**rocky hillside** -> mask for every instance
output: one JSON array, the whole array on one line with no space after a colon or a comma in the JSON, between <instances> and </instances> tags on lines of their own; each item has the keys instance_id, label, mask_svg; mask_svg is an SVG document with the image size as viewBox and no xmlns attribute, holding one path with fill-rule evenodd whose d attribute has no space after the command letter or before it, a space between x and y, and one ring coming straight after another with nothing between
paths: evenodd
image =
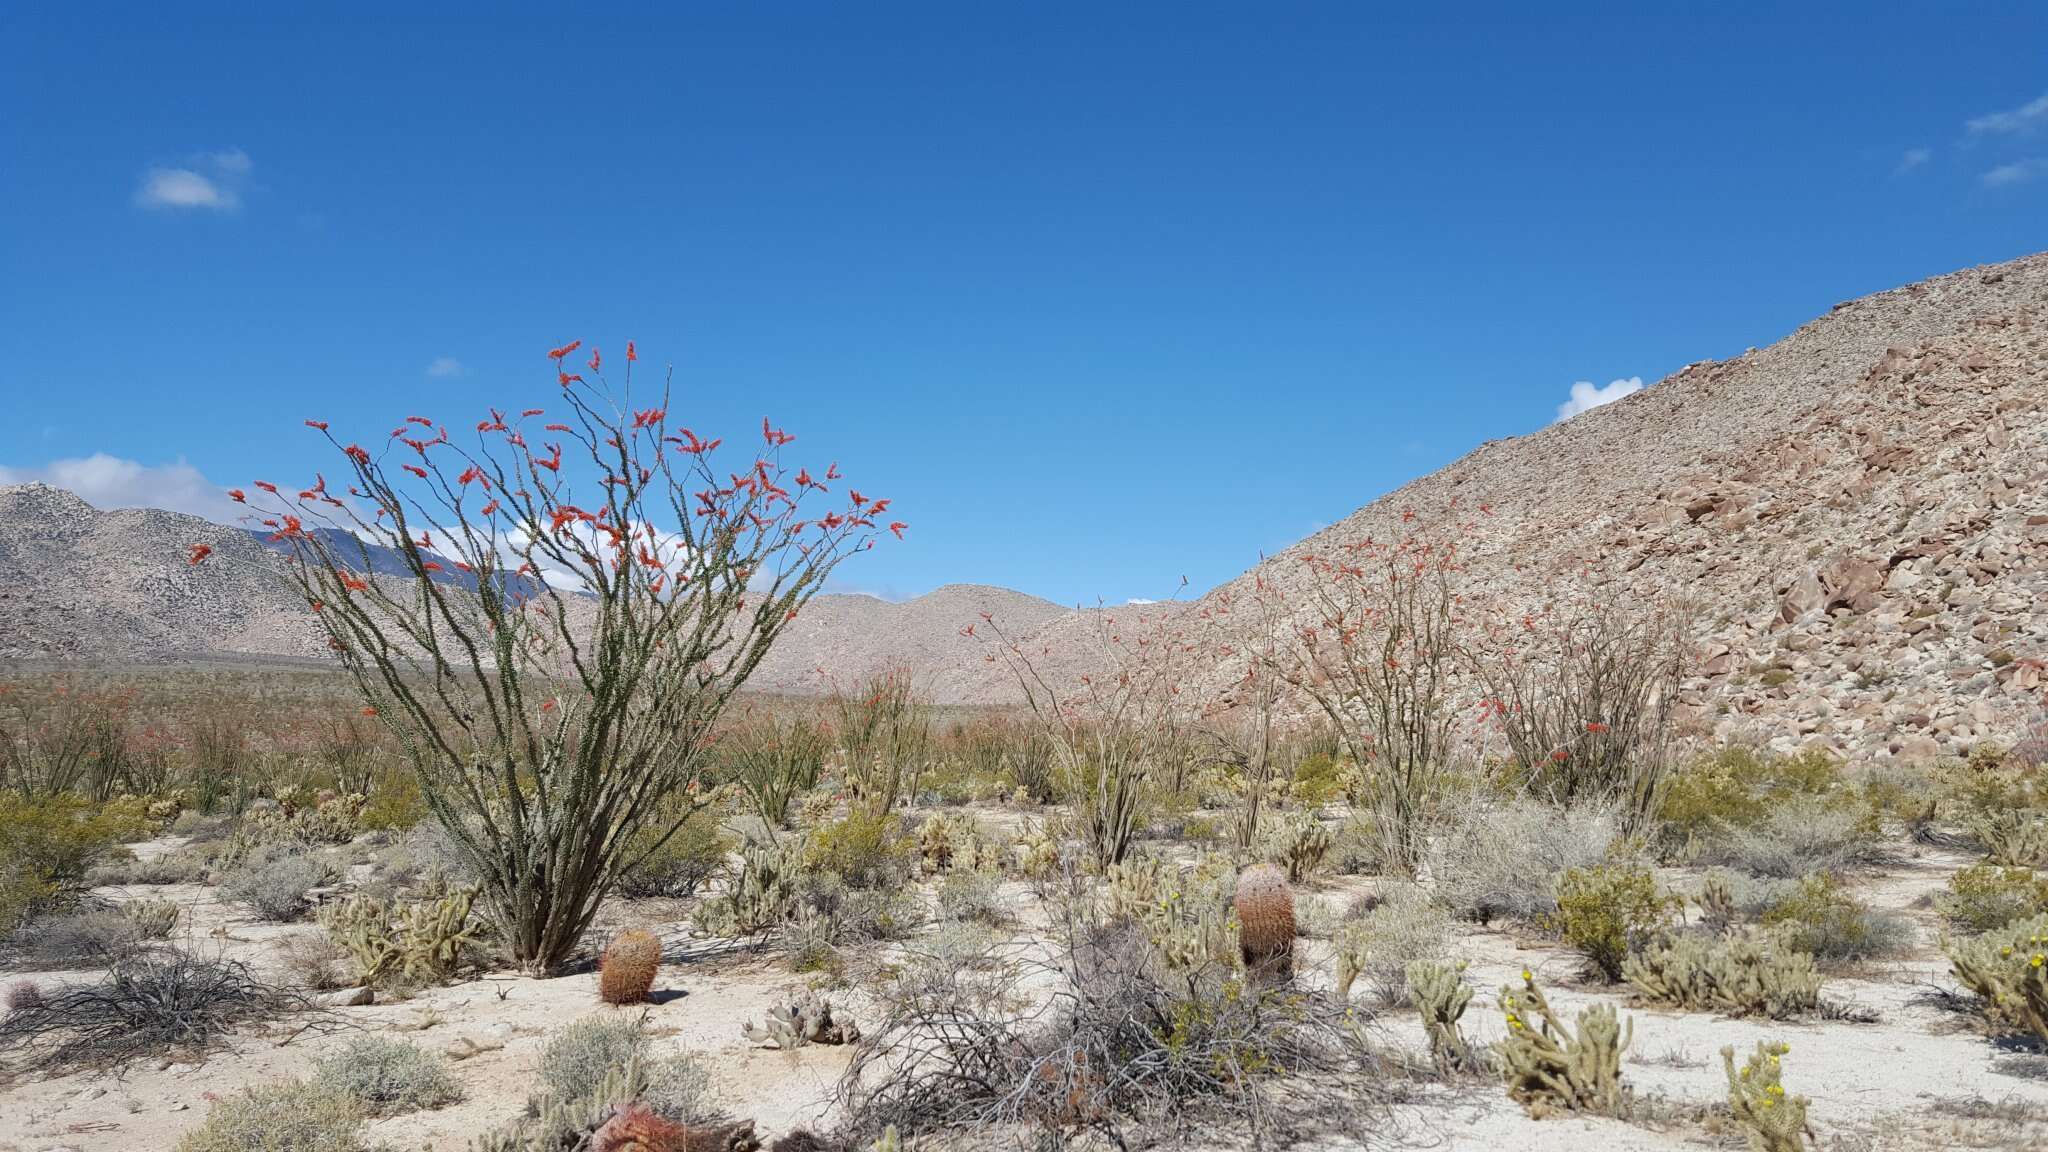
<instances>
[{"instance_id":1,"label":"rocky hillside","mask_svg":"<svg viewBox=\"0 0 2048 1152\"><path fill-rule=\"evenodd\" d=\"M1920 757L1963 750L1980 739L2009 740L2039 712L2048 647L2048 253L1927 281L1842 304L1774 345L1729 361L1695 363L1642 392L1519 439L1491 442L1446 469L1406 486L1254 570L1284 591L1298 586L1301 554L1388 532L1402 509L1438 516L1455 499L1478 536L1468 547L1470 594L1530 604L1565 590L1621 604L1684 598L1697 607L1705 645L1689 696L1701 721L1723 739L1754 735L1786 745L1816 740L1847 751ZM1252 573L1225 590L1244 595Z\"/></svg>"},{"instance_id":2,"label":"rocky hillside","mask_svg":"<svg viewBox=\"0 0 2048 1152\"><path fill-rule=\"evenodd\" d=\"M2048 632L2048 254L1954 274L1842 304L1773 345L1730 361L1695 363L1640 393L1525 437L1488 443L1449 467L1405 486L1192 605L1114 609L1119 614L1189 613L1190 621L1260 578L1284 592L1299 590L1300 556L1387 531L1404 508L1435 515L1455 504L1472 523L1467 591L1503 603L1533 603L1564 592L1641 605L1682 597L1698 610L1704 649L1688 698L1700 723L1719 734L1919 757L2012 736L2040 708ZM68 494L35 485L0 490L0 656L160 657L201 651L318 656L310 622L257 573L263 550L237 531L157 511L96 512ZM960 629L985 612L1039 653L1056 681L1088 670L1102 618L995 587L954 585L900 605L851 594L818 598L760 672L756 687L809 692L888 668L907 667L932 697L957 704L1014 701L1017 690ZM239 563L210 566L205 577L182 567L184 546L198 539ZM1212 664L1205 686L1219 692L1235 673Z\"/></svg>"}]
</instances>

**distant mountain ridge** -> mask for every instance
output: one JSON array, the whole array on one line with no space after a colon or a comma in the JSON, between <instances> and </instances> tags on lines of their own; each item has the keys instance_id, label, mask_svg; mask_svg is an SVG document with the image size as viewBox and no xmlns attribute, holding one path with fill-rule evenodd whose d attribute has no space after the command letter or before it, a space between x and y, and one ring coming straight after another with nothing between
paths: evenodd
<instances>
[{"instance_id":1,"label":"distant mountain ridge","mask_svg":"<svg viewBox=\"0 0 2048 1152\"><path fill-rule=\"evenodd\" d=\"M2040 711L2048 679L2048 253L1954 273L1840 304L1773 345L1727 361L1694 363L1641 392L1522 437L1490 441L1444 469L1417 479L1194 602L1080 611L995 586L953 584L900 604L848 593L816 597L758 669L754 689L813 693L883 670L908 669L925 695L944 703L1014 703L1019 691L979 637L961 635L985 611L1038 657L1050 682L1072 682L1096 668L1095 627L1108 617L1178 615L1193 623L1258 580L1282 593L1301 593L1302 556L1388 531L1403 510L1479 509L1461 577L1469 595L1512 603L1571 593L1629 604L1682 596L1699 606L1703 624L1697 674L1684 693L1695 723L1722 739L1824 744L1850 752L1927 757L2011 737ZM165 658L206 652L321 657L322 641L307 614L263 568L276 560L245 531L151 510L97 511L69 493L34 484L0 488L0 658ZM1222 699L1243 669L1212 659L1196 668L1192 698ZM185 547L208 542L224 563L188 569Z\"/></svg>"}]
</instances>

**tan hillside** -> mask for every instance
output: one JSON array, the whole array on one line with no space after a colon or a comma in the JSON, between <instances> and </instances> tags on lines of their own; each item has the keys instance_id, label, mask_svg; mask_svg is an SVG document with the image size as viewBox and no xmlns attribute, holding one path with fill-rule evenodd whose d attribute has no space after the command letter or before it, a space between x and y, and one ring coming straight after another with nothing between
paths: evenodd
<instances>
[{"instance_id":1,"label":"tan hillside","mask_svg":"<svg viewBox=\"0 0 2048 1152\"><path fill-rule=\"evenodd\" d=\"M1524 437L1487 443L1449 467L1405 486L1195 603L1099 610L1132 617L1199 610L1247 589L1255 573L1288 591L1300 580L1299 556L1384 530L1404 507L1436 513L1455 502L1474 523L1470 591L1520 604L1567 591L1644 602L1681 595L1701 604L1707 649L1690 699L1719 734L1924 755L2015 732L2040 697L2048 574L2048 254L1949 275L1839 305L1775 344L1727 362L1698 362L1635 395ZM238 531L159 511L96 511L63 491L29 484L0 490L0 658L162 658L201 653L320 657L320 639L283 591L253 569L272 561ZM907 667L930 697L948 703L1013 702L1017 689L961 629L985 612L1040 653L1055 681L1092 668L1098 616L997 587L954 584L901 604L855 594L819 597L759 671L754 688L811 692L882 670ZM224 560L200 576L182 563L189 542L212 542ZM1206 685L1219 691L1235 673L1216 665Z\"/></svg>"}]
</instances>

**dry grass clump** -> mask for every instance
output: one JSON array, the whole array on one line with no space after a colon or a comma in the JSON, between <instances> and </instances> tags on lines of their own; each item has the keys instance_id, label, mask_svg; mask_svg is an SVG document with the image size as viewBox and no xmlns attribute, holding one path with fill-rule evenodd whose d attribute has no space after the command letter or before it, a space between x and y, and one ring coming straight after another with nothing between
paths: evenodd
<instances>
[{"instance_id":1,"label":"dry grass clump","mask_svg":"<svg viewBox=\"0 0 2048 1152\"><path fill-rule=\"evenodd\" d=\"M709 1074L693 1055L655 1057L641 1019L596 1015L577 1020L550 1037L542 1050L538 1066L539 1095L566 1102L589 1100L599 1093L608 1077L614 1077L630 1068L639 1082L637 1097L666 1119L689 1123L705 1122L716 1115L707 1099Z\"/></svg>"},{"instance_id":2,"label":"dry grass clump","mask_svg":"<svg viewBox=\"0 0 2048 1152\"><path fill-rule=\"evenodd\" d=\"M281 923L302 919L311 906L310 894L313 889L332 883L335 877L333 866L289 845L267 844L254 849L238 867L223 878L220 886L223 897L243 903L262 919Z\"/></svg>"},{"instance_id":3,"label":"dry grass clump","mask_svg":"<svg viewBox=\"0 0 2048 1152\"><path fill-rule=\"evenodd\" d=\"M329 1085L300 1081L281 1081L248 1089L217 1102L201 1126L188 1133L177 1145L177 1152L366 1152L359 1130L366 1112L358 1099Z\"/></svg>"},{"instance_id":4,"label":"dry grass clump","mask_svg":"<svg viewBox=\"0 0 2048 1152\"><path fill-rule=\"evenodd\" d=\"M443 1059L407 1042L378 1036L358 1036L317 1064L310 1083L313 1088L338 1092L354 1098L371 1114L384 1116L440 1107L461 1098L463 1090Z\"/></svg>"},{"instance_id":5,"label":"dry grass clump","mask_svg":"<svg viewBox=\"0 0 2048 1152\"><path fill-rule=\"evenodd\" d=\"M202 1050L243 1024L271 1020L305 1005L299 998L256 977L246 965L233 960L205 958L180 949L168 948L139 953L123 960L98 981L44 990L37 1003L0 1017L0 1054L52 1074L77 1069L118 1069L135 1060L182 1050Z\"/></svg>"},{"instance_id":6,"label":"dry grass clump","mask_svg":"<svg viewBox=\"0 0 2048 1152\"><path fill-rule=\"evenodd\" d=\"M1562 808L1530 800L1503 802L1475 798L1448 808L1440 833L1432 840L1427 857L1432 894L1454 914L1486 925L1496 919L1530 921L1553 914L1557 910L1556 883L1567 870L1595 867L1603 858L1616 833L1616 821L1609 811L1590 805Z\"/></svg>"},{"instance_id":7,"label":"dry grass clump","mask_svg":"<svg viewBox=\"0 0 2048 1152\"><path fill-rule=\"evenodd\" d=\"M1393 1007L1411 1001L1407 974L1414 964L1440 962L1446 957L1452 923L1447 913L1416 885L1391 885L1374 904L1355 903L1345 923L1337 931L1332 942L1338 954L1337 981L1340 999L1349 1000L1353 982L1363 977L1368 994L1377 1003Z\"/></svg>"},{"instance_id":8,"label":"dry grass clump","mask_svg":"<svg viewBox=\"0 0 2048 1152\"><path fill-rule=\"evenodd\" d=\"M879 1017L841 1082L849 1139L866 1142L892 1126L905 1136L952 1132L1008 1133L1057 1145L1091 1132L1120 1147L1140 1131L1217 1134L1225 1129L1280 1143L1317 1133L1360 1131L1382 1104L1376 1060L1352 1025L1326 1001L1288 986L1254 988L1228 965L1209 963L1195 971L1170 965L1144 924L1130 918L1090 919L1078 899L1058 903L1057 952L1048 962L1021 946L992 943L976 958L911 952L877 990ZM1051 1000L1026 991L1051 984Z\"/></svg>"}]
</instances>

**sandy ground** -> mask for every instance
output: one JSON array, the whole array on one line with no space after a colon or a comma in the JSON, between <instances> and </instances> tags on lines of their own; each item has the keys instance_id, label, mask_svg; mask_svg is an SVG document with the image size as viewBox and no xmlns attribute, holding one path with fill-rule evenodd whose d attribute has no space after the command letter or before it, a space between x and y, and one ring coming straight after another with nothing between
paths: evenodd
<instances>
[{"instance_id":1,"label":"sandy ground","mask_svg":"<svg viewBox=\"0 0 2048 1152\"><path fill-rule=\"evenodd\" d=\"M211 1098L270 1078L299 1074L358 1029L400 1034L434 1051L482 1050L452 1064L466 1098L442 1109L374 1121L368 1135L397 1149L463 1149L470 1137L517 1114L531 1088L538 1053L548 1032L587 1014L644 1011L661 1051L688 1050L707 1058L718 1103L733 1116L754 1118L765 1137L829 1117L835 1083L849 1058L846 1048L757 1049L739 1037L740 1025L807 984L774 961L689 940L678 904L663 901L606 910L613 921L655 920L671 944L651 1007L613 1010L598 1003L592 974L540 980L499 972L395 1003L336 1009L316 1029L297 1018L241 1036L200 1064L136 1065L118 1077L81 1073L0 1088L0 1151L34 1152L168 1149L202 1119ZM1920 939L1912 954L1880 969L1831 978L1825 998L1876 1012L1877 1023L1755 1021L1628 1007L1636 1035L1624 1072L1653 1118L1648 1124L1560 1117L1532 1122L1493 1082L1418 1089L1368 1141L1452 1149L1609 1150L1740 1147L1739 1137L1714 1133L1700 1119L1725 1096L1720 1047L1746 1054L1758 1040L1785 1040L1787 1089L1810 1097L1819 1147L1829 1149L2023 1148L2048 1142L2048 1056L2000 1046L1982 1035L1969 1016L1945 1010L1925 997L1927 986L1951 984L1937 947L1939 926L1926 901L1964 858L1928 852L1863 879L1856 889L1870 903L1912 916ZM1626 1005L1620 990L1579 985L1572 957L1549 947L1526 946L1507 933L1474 929L1454 946L1478 992L1463 1024L1470 1039L1487 1043L1504 1033L1496 993L1530 967L1564 1016L1596 1001ZM186 944L274 968L276 941L315 926L259 924L206 887L102 889L107 898L154 896L182 903ZM1388 1012L1380 1022L1388 1036L1419 1050L1425 1042L1412 1012ZM1344 877L1313 892L1337 909L1372 883ZM1327 979L1328 946L1304 940L1310 980ZM42 973L38 980L87 978L90 974Z\"/></svg>"}]
</instances>

